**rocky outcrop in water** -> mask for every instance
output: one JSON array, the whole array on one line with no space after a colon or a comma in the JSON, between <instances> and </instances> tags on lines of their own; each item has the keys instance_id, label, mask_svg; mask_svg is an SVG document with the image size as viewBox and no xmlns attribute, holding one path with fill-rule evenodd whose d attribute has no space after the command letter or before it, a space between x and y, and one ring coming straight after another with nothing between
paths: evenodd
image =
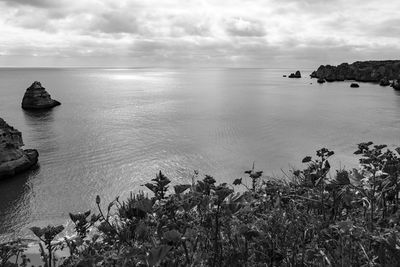
<instances>
[{"instance_id":1,"label":"rocky outcrop in water","mask_svg":"<svg viewBox=\"0 0 400 267\"><path fill-rule=\"evenodd\" d=\"M391 85L392 88L393 86L393 89L398 90L400 90L400 79L397 79L396 81L395 79Z\"/></svg>"},{"instance_id":2,"label":"rocky outcrop in water","mask_svg":"<svg viewBox=\"0 0 400 267\"><path fill-rule=\"evenodd\" d=\"M61 105L61 103L55 100L51 99L50 95L41 84L40 82L36 81L26 90L26 91L22 101L22 108L25 109L35 110L40 109L46 109Z\"/></svg>"},{"instance_id":3,"label":"rocky outcrop in water","mask_svg":"<svg viewBox=\"0 0 400 267\"><path fill-rule=\"evenodd\" d=\"M21 132L9 125L2 119L0 117L0 179L11 176L29 169L38 163L38 154L37 150L31 149L22 150L21 147L24 146Z\"/></svg>"},{"instance_id":4,"label":"rocky outcrop in water","mask_svg":"<svg viewBox=\"0 0 400 267\"><path fill-rule=\"evenodd\" d=\"M343 63L337 66L326 65L324 66L322 65L315 71L310 75L313 78L322 78L329 82L335 81L354 80L362 82L379 82L383 79L384 80L392 80L400 78L400 60L388 60L384 61L358 61L351 64Z\"/></svg>"},{"instance_id":5,"label":"rocky outcrop in water","mask_svg":"<svg viewBox=\"0 0 400 267\"><path fill-rule=\"evenodd\" d=\"M389 79L386 77L382 78L379 82L380 86L389 86L391 84Z\"/></svg>"},{"instance_id":6,"label":"rocky outcrop in water","mask_svg":"<svg viewBox=\"0 0 400 267\"><path fill-rule=\"evenodd\" d=\"M295 73L291 73L289 76L289 78L301 78L301 74L300 71L296 71Z\"/></svg>"}]
</instances>

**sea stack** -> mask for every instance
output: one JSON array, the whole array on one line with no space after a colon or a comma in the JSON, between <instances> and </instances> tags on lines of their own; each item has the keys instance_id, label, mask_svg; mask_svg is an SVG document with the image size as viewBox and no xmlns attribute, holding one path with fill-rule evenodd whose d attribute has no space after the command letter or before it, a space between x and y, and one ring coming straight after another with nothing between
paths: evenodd
<instances>
[{"instance_id":1,"label":"sea stack","mask_svg":"<svg viewBox=\"0 0 400 267\"><path fill-rule=\"evenodd\" d=\"M291 73L289 76L289 78L301 78L301 74L299 70L298 69L295 73Z\"/></svg>"},{"instance_id":2,"label":"sea stack","mask_svg":"<svg viewBox=\"0 0 400 267\"><path fill-rule=\"evenodd\" d=\"M358 88L359 86L359 84L355 83L351 83L350 87L353 88Z\"/></svg>"},{"instance_id":3,"label":"sea stack","mask_svg":"<svg viewBox=\"0 0 400 267\"><path fill-rule=\"evenodd\" d=\"M34 149L28 149L24 150L20 147L24 146L21 132L9 125L0 117L0 180L4 178L12 176L19 173L27 170L36 165L38 161L38 151Z\"/></svg>"},{"instance_id":4,"label":"sea stack","mask_svg":"<svg viewBox=\"0 0 400 267\"><path fill-rule=\"evenodd\" d=\"M48 109L62 104L60 102L52 99L50 95L41 84L40 82L36 81L26 90L26 91L22 101L22 108L25 109L29 110L33 110Z\"/></svg>"}]
</instances>

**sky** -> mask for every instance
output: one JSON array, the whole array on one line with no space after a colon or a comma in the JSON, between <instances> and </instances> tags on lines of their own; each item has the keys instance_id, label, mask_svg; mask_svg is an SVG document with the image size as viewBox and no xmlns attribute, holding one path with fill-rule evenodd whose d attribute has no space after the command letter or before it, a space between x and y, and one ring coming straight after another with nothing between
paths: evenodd
<instances>
[{"instance_id":1,"label":"sky","mask_svg":"<svg viewBox=\"0 0 400 267\"><path fill-rule=\"evenodd\" d=\"M112 67L217 67L315 68L322 64L336 64L361 60L400 59L400 1L394 0L201 0L0 0L0 67L69 67L73 66Z\"/></svg>"}]
</instances>

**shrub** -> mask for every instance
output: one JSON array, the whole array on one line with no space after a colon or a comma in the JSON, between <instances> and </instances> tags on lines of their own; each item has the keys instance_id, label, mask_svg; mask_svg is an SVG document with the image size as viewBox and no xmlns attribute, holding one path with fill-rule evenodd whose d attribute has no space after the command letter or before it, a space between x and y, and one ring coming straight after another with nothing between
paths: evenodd
<instances>
[{"instance_id":1,"label":"shrub","mask_svg":"<svg viewBox=\"0 0 400 267\"><path fill-rule=\"evenodd\" d=\"M69 215L75 225L76 237L64 240L70 249L71 255L64 261L63 266L400 266L399 205L400 149L392 151L383 146L369 142L359 144L355 154L360 155L360 168L352 170L339 169L332 174L329 159L334 153L325 147L317 151L315 158L308 156L303 159L304 169L292 171L288 181L262 177L262 171L256 171L254 164L251 170L245 172L249 178L236 178L231 186L225 183L217 184L213 177L206 175L203 179L195 181L198 171L194 174L192 184L176 185L169 191L170 180L161 172L151 182L143 185L151 191L152 197L140 192L122 201L117 198L109 204L106 211L101 210L101 197L96 198L98 213L89 217L91 212ZM47 265L51 266L50 254L55 248L51 241L63 228L32 229L47 248ZM245 191L233 189L239 186L244 186ZM247 187L245 179L250 181L252 187Z\"/></svg>"}]
</instances>

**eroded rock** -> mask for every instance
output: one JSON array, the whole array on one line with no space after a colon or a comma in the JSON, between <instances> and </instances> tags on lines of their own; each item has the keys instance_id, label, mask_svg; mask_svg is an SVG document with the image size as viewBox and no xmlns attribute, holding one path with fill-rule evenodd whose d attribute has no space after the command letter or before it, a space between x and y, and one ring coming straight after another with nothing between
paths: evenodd
<instances>
[{"instance_id":1,"label":"eroded rock","mask_svg":"<svg viewBox=\"0 0 400 267\"><path fill-rule=\"evenodd\" d=\"M386 60L384 61L358 61L351 64L343 63L337 66L326 65L322 65L315 71L310 75L313 78L322 78L329 82L336 81L352 80L364 82L373 82L380 83L381 79L390 80L398 79L400 76L400 60Z\"/></svg>"},{"instance_id":2,"label":"eroded rock","mask_svg":"<svg viewBox=\"0 0 400 267\"><path fill-rule=\"evenodd\" d=\"M350 87L353 88L358 88L359 86L359 84L355 83L351 83Z\"/></svg>"},{"instance_id":3,"label":"eroded rock","mask_svg":"<svg viewBox=\"0 0 400 267\"><path fill-rule=\"evenodd\" d=\"M396 81L395 79L391 85L391 88L392 86L394 90L400 90L400 79L397 79Z\"/></svg>"},{"instance_id":4,"label":"eroded rock","mask_svg":"<svg viewBox=\"0 0 400 267\"><path fill-rule=\"evenodd\" d=\"M61 104L59 101L52 99L50 95L41 84L40 82L36 81L26 90L26 91L22 101L22 108L31 110L46 109L52 108Z\"/></svg>"},{"instance_id":5,"label":"eroded rock","mask_svg":"<svg viewBox=\"0 0 400 267\"><path fill-rule=\"evenodd\" d=\"M0 179L14 175L27 170L37 164L38 160L38 151L33 149L28 149L24 150L20 147L24 146L21 132L9 125L0 117Z\"/></svg>"},{"instance_id":6,"label":"eroded rock","mask_svg":"<svg viewBox=\"0 0 400 267\"><path fill-rule=\"evenodd\" d=\"M289 76L289 78L301 78L301 74L299 70L298 69L295 73L291 73Z\"/></svg>"},{"instance_id":7,"label":"eroded rock","mask_svg":"<svg viewBox=\"0 0 400 267\"><path fill-rule=\"evenodd\" d=\"M380 83L381 86L389 86L390 84L390 82L388 78L386 77L385 77L381 79L379 83Z\"/></svg>"}]
</instances>

